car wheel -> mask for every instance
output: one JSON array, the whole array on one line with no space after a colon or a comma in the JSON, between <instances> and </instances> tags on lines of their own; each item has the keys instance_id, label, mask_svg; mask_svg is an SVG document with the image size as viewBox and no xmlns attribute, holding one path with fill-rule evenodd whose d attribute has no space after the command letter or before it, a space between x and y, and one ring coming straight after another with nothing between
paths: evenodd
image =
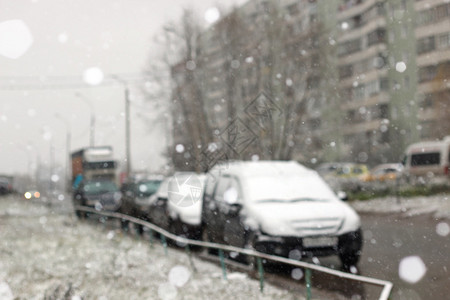
<instances>
[{"instance_id":1,"label":"car wheel","mask_svg":"<svg viewBox=\"0 0 450 300\"><path fill-rule=\"evenodd\" d=\"M181 221L178 218L174 220L170 219L169 222L169 232L179 237L183 237L184 238L189 239L189 237L187 233L183 231L183 225ZM176 241L172 241L176 246L181 247L183 247L187 244Z\"/></svg>"},{"instance_id":2,"label":"car wheel","mask_svg":"<svg viewBox=\"0 0 450 300\"><path fill-rule=\"evenodd\" d=\"M204 225L203 228L201 235L201 240L205 242L208 242L213 243L213 242L209 233L206 227ZM206 248L208 254L218 255L218 250L216 249L210 248Z\"/></svg>"},{"instance_id":3,"label":"car wheel","mask_svg":"<svg viewBox=\"0 0 450 300\"><path fill-rule=\"evenodd\" d=\"M342 263L343 270L350 270L350 267L355 266L358 262L360 258L362 246L363 239L362 232L359 228L359 230L352 232L340 237L338 248L339 250L338 254L340 259Z\"/></svg>"},{"instance_id":4,"label":"car wheel","mask_svg":"<svg viewBox=\"0 0 450 300\"><path fill-rule=\"evenodd\" d=\"M82 219L86 218L86 216L85 212L79 211L80 210L75 210L75 213L78 219Z\"/></svg>"},{"instance_id":5,"label":"car wheel","mask_svg":"<svg viewBox=\"0 0 450 300\"><path fill-rule=\"evenodd\" d=\"M179 228L180 228L179 224L179 220L177 219L175 220L169 219L169 232L177 236L181 234Z\"/></svg>"},{"instance_id":6,"label":"car wheel","mask_svg":"<svg viewBox=\"0 0 450 300\"><path fill-rule=\"evenodd\" d=\"M254 232L252 231L248 231L250 232L246 232L245 237L246 235L246 241L244 247L244 249L251 250L255 250L256 252L255 243L255 239L256 237ZM245 255L238 255L239 260L245 263L250 266L252 266L252 268L256 270L257 268L257 258L253 256Z\"/></svg>"},{"instance_id":7,"label":"car wheel","mask_svg":"<svg viewBox=\"0 0 450 300\"><path fill-rule=\"evenodd\" d=\"M342 264L342 268L346 271L349 271L351 267L356 266L360 258L360 254L359 251L355 251L357 252L344 252L339 254L339 258L340 258Z\"/></svg>"},{"instance_id":8,"label":"car wheel","mask_svg":"<svg viewBox=\"0 0 450 300\"><path fill-rule=\"evenodd\" d=\"M136 233L139 235L143 235L144 231L144 226L140 224L135 224L136 229Z\"/></svg>"},{"instance_id":9,"label":"car wheel","mask_svg":"<svg viewBox=\"0 0 450 300\"><path fill-rule=\"evenodd\" d=\"M85 205L80 197L80 196L77 195L73 200L74 206L85 206ZM87 215L86 212L81 211L79 210L75 210L75 212L76 216L80 219L85 219Z\"/></svg>"},{"instance_id":10,"label":"car wheel","mask_svg":"<svg viewBox=\"0 0 450 300\"><path fill-rule=\"evenodd\" d=\"M126 232L130 231L129 230L129 221L124 219L119 220L121 221L121 229Z\"/></svg>"}]
</instances>

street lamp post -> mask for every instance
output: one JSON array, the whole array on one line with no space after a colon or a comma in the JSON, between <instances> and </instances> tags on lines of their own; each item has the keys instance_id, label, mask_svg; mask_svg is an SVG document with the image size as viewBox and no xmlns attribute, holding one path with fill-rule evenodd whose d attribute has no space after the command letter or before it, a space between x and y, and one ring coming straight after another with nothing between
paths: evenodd
<instances>
[{"instance_id":1,"label":"street lamp post","mask_svg":"<svg viewBox=\"0 0 450 300\"><path fill-rule=\"evenodd\" d=\"M111 77L122 84L123 84L124 88L125 104L125 129L126 151L126 172L127 176L129 175L132 169L131 162L131 148L130 143L131 139L130 132L130 106L129 89L127 83L116 75L112 75Z\"/></svg>"},{"instance_id":2,"label":"street lamp post","mask_svg":"<svg viewBox=\"0 0 450 300\"><path fill-rule=\"evenodd\" d=\"M34 149L35 156L36 154L34 165L33 163L34 169L34 174L32 171L33 168L31 167L30 166L30 170L33 174L31 175L32 177L32 185L38 187L39 182L38 181L39 177L38 174L40 162L40 156L37 149L35 145L29 141L27 145L26 146L27 152L28 150L31 154Z\"/></svg>"},{"instance_id":3,"label":"street lamp post","mask_svg":"<svg viewBox=\"0 0 450 300\"><path fill-rule=\"evenodd\" d=\"M79 98L83 100L86 104L88 104L91 110L90 117L90 146L93 147L95 146L95 114L93 106L89 99L82 94L78 92L76 92L75 95Z\"/></svg>"},{"instance_id":4,"label":"street lamp post","mask_svg":"<svg viewBox=\"0 0 450 300\"><path fill-rule=\"evenodd\" d=\"M31 184L33 180L32 179L32 166L31 157L28 149L26 148L19 147L19 149L23 151L26 155L27 161L27 171L26 184L29 185Z\"/></svg>"},{"instance_id":5,"label":"street lamp post","mask_svg":"<svg viewBox=\"0 0 450 300\"><path fill-rule=\"evenodd\" d=\"M27 174L28 180L27 184L38 187L37 186L37 170L38 170L37 166L39 163L39 155L35 146L32 146L30 142L26 144L23 143L17 144L18 149L19 149L25 153L26 153L27 161ZM34 163L32 157L33 149L36 155L35 161ZM32 172L34 168L36 172Z\"/></svg>"}]
</instances>

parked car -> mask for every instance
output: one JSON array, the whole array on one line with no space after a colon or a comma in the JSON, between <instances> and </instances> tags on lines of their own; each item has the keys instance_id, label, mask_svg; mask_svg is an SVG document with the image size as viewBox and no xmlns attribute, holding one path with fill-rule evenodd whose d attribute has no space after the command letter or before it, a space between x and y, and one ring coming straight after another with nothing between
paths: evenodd
<instances>
[{"instance_id":1,"label":"parked car","mask_svg":"<svg viewBox=\"0 0 450 300\"><path fill-rule=\"evenodd\" d=\"M363 177L363 181L369 182L376 181L382 181L380 182L396 180L400 176L401 176L403 169L403 165L401 164L395 163L392 163L388 164L381 164L377 166L370 170L369 174Z\"/></svg>"},{"instance_id":2,"label":"parked car","mask_svg":"<svg viewBox=\"0 0 450 300\"><path fill-rule=\"evenodd\" d=\"M348 162L332 162L330 163L324 163L319 165L315 170L323 177L329 177L350 178L348 179L355 178L362 179L365 175L369 174L369 170L367 165Z\"/></svg>"},{"instance_id":3,"label":"parked car","mask_svg":"<svg viewBox=\"0 0 450 300\"><path fill-rule=\"evenodd\" d=\"M135 178L131 178L126 181L121 188L122 196L122 204L119 211L122 213L144 219L147 219L148 210L150 206L150 198L158 189L163 179L163 176L144 176L146 177Z\"/></svg>"},{"instance_id":4,"label":"parked car","mask_svg":"<svg viewBox=\"0 0 450 300\"><path fill-rule=\"evenodd\" d=\"M339 165L334 173L337 176L341 178L354 179L362 180L363 178L369 174L369 170L367 166L368 165L363 164L349 163L341 163L343 164Z\"/></svg>"},{"instance_id":5,"label":"parked car","mask_svg":"<svg viewBox=\"0 0 450 300\"><path fill-rule=\"evenodd\" d=\"M364 180L370 173L368 167L364 164L360 164L348 162L333 162L331 163L325 163L320 165L316 170L323 178L330 187L337 193L341 191L357 191L361 189L361 184Z\"/></svg>"},{"instance_id":6,"label":"parked car","mask_svg":"<svg viewBox=\"0 0 450 300\"><path fill-rule=\"evenodd\" d=\"M168 202L167 211L169 215L169 231L177 235L181 235L191 239L201 239L201 216L203 192L206 176L205 174L198 174L194 172L182 172L176 174L170 178L168 188Z\"/></svg>"},{"instance_id":7,"label":"parked car","mask_svg":"<svg viewBox=\"0 0 450 300\"><path fill-rule=\"evenodd\" d=\"M108 180L96 179L91 180L82 181L74 192L73 195L73 199L74 205L88 206L94 208L98 210L116 211L120 208L122 201L122 195L117 186L113 181ZM86 215L79 211L75 211L78 217L83 217Z\"/></svg>"},{"instance_id":8,"label":"parked car","mask_svg":"<svg viewBox=\"0 0 450 300\"><path fill-rule=\"evenodd\" d=\"M0 177L0 195L4 195L12 193L13 189L12 187L11 180L8 178L4 177Z\"/></svg>"},{"instance_id":9,"label":"parked car","mask_svg":"<svg viewBox=\"0 0 450 300\"><path fill-rule=\"evenodd\" d=\"M298 259L304 257L338 255L346 268L356 264L360 257L362 246L362 234L359 215L348 205L339 199L336 195L317 173L295 162L268 161L238 162L229 163L228 167L218 172L213 168L207 180L203 200L202 220L203 228L203 240L246 248L252 248L265 253Z\"/></svg>"},{"instance_id":10,"label":"parked car","mask_svg":"<svg viewBox=\"0 0 450 300\"><path fill-rule=\"evenodd\" d=\"M168 231L170 223L169 220L169 215L167 210L168 194L168 189L169 185L170 177L163 180L155 193L150 197L149 202L149 207L147 215L148 220L154 224Z\"/></svg>"},{"instance_id":11,"label":"parked car","mask_svg":"<svg viewBox=\"0 0 450 300\"><path fill-rule=\"evenodd\" d=\"M323 163L319 165L316 169L317 172L323 177L331 175L334 175L337 169L341 164L336 162L335 163L331 162L333 163Z\"/></svg>"},{"instance_id":12,"label":"parked car","mask_svg":"<svg viewBox=\"0 0 450 300\"><path fill-rule=\"evenodd\" d=\"M450 175L450 136L446 136L443 140L437 141L427 141L411 144L406 150L402 163L404 166L404 174L414 182L416 178L421 177L425 180L434 177L438 177L444 179L448 182Z\"/></svg>"}]
</instances>

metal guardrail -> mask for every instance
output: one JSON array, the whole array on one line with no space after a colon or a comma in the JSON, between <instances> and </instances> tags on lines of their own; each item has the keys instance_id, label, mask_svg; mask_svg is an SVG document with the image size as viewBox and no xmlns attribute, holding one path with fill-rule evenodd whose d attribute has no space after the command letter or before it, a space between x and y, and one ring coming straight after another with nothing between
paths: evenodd
<instances>
[{"instance_id":1,"label":"metal guardrail","mask_svg":"<svg viewBox=\"0 0 450 300\"><path fill-rule=\"evenodd\" d=\"M291 259L259 252L254 250L235 247L221 244L189 239L173 234L149 222L127 215L115 212L99 211L90 207L80 206L75 206L74 209L80 211L123 220L146 227L150 232L151 237L153 231L160 234L162 243L167 256L167 243L166 238L177 242L186 245L186 251L190 254L188 245L197 246L205 248L218 250L224 279L226 279L226 269L224 256L224 252L233 252L254 257L256 258L260 282L260 290L262 291L264 287L264 274L262 262L263 259L271 261L298 267L305 269L305 278L307 290L307 300L311 299L311 272L312 270L324 273L338 277L382 287L382 291L378 300L388 300L393 286L391 282L364 276L344 272L317 265Z\"/></svg>"}]
</instances>

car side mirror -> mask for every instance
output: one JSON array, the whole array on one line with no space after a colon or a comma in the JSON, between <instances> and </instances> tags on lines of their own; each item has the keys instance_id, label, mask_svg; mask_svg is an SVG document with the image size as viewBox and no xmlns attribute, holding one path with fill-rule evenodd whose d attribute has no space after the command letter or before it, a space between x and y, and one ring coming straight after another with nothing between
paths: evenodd
<instances>
[{"instance_id":1,"label":"car side mirror","mask_svg":"<svg viewBox=\"0 0 450 300\"><path fill-rule=\"evenodd\" d=\"M338 191L337 195L340 200L344 201L348 201L348 196L346 192L342 191Z\"/></svg>"},{"instance_id":2,"label":"car side mirror","mask_svg":"<svg viewBox=\"0 0 450 300\"><path fill-rule=\"evenodd\" d=\"M242 204L238 203L234 203L229 206L229 215L233 217L237 217L242 209Z\"/></svg>"},{"instance_id":3,"label":"car side mirror","mask_svg":"<svg viewBox=\"0 0 450 300\"><path fill-rule=\"evenodd\" d=\"M164 206L166 204L167 200L167 199L162 197L158 197L157 200L156 204L159 206Z\"/></svg>"}]
</instances>

